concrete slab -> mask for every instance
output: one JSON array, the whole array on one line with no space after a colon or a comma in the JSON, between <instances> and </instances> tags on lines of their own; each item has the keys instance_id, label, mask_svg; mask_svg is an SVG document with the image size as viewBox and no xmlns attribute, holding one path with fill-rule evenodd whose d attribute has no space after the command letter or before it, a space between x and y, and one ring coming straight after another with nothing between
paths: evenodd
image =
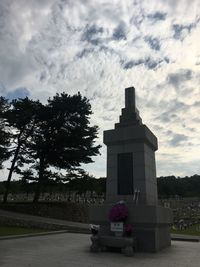
<instances>
[{"instance_id":1,"label":"concrete slab","mask_svg":"<svg viewBox=\"0 0 200 267\"><path fill-rule=\"evenodd\" d=\"M161 267L199 267L199 263L200 243L196 242L189 242L173 241L172 246L158 253L136 253L132 258L125 257L123 254L106 252L92 253L89 250L90 244L90 235L66 233L66 234L25 238L24 239L2 240L0 242L0 267L42 267L46 266L51 267L119 267L152 267L158 266Z\"/></svg>"}]
</instances>

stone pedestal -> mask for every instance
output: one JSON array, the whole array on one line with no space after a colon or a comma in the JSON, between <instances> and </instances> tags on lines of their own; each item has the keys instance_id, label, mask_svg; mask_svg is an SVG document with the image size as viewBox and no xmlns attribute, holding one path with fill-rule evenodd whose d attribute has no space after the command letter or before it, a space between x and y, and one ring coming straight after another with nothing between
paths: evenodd
<instances>
[{"instance_id":1,"label":"stone pedestal","mask_svg":"<svg viewBox=\"0 0 200 267\"><path fill-rule=\"evenodd\" d=\"M137 250L147 252L156 252L168 246L170 246L171 242L169 225L172 221L172 213L171 209L160 207L162 206L152 206L142 205L134 206L131 204L127 204L129 215L126 223L131 223L133 226L133 231L132 235L137 239ZM110 229L110 223L108 217L109 211L113 205L111 204L103 204L105 205L94 206L90 208L90 213L91 223L95 224L100 225L99 235L115 236L114 234Z\"/></svg>"},{"instance_id":2,"label":"stone pedestal","mask_svg":"<svg viewBox=\"0 0 200 267\"><path fill-rule=\"evenodd\" d=\"M151 132L147 126L143 124L138 111L135 105L135 89L132 87L125 89L125 108L123 108L119 123L115 124L115 129L109 130L104 132L104 142L107 146L107 174L106 197L106 201L104 205L93 207L90 210L90 219L91 223L100 225L100 229L99 236L109 236L113 238L113 234L110 230L110 223L108 217L109 210L113 205L122 200L126 202L129 212L127 223L131 223L133 227L133 235L137 240L137 247L139 251L154 252L158 251L170 245L171 243L169 227L172 222L172 213L170 209L165 208L158 206L156 171L155 156L155 152L158 148L157 139L155 135Z\"/></svg>"},{"instance_id":3,"label":"stone pedestal","mask_svg":"<svg viewBox=\"0 0 200 267\"><path fill-rule=\"evenodd\" d=\"M121 249L121 252L125 254L127 256L133 256L134 254L135 249L136 245L136 238L132 237L115 237L108 235L94 235L96 236L91 236L92 245L91 246L91 252L96 252L109 250L109 248L116 248Z\"/></svg>"}]
</instances>

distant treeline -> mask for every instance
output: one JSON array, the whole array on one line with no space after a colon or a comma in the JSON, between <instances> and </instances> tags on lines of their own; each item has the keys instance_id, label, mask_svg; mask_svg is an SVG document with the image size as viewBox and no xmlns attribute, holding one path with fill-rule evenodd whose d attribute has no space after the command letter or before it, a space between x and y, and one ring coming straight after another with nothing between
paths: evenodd
<instances>
[{"instance_id":1,"label":"distant treeline","mask_svg":"<svg viewBox=\"0 0 200 267\"><path fill-rule=\"evenodd\" d=\"M200 175L194 175L190 177L184 177L182 178L173 176L161 177L157 178L158 192L159 198L166 198L178 196L183 197L200 197ZM47 180L43 187L43 192L54 193L65 193L70 191L74 191L79 194L83 194L87 192L87 191L94 192L98 195L100 195L106 191L106 178L102 178L96 179L93 177L86 176L82 178L76 178L72 179L66 183L62 182L58 182L51 180ZM10 193L16 194L19 193L33 193L35 189L36 183L34 182L26 182L26 180L21 180L17 181L11 181ZM0 182L0 194L3 194L5 187L5 181Z\"/></svg>"},{"instance_id":2,"label":"distant treeline","mask_svg":"<svg viewBox=\"0 0 200 267\"><path fill-rule=\"evenodd\" d=\"M42 192L45 193L58 193L77 192L77 194L85 194L87 191L94 192L98 195L100 195L106 191L106 179L104 178L94 179L96 178L88 176L84 176L81 178L74 178L67 182L61 182L63 181L58 182L54 180L46 180L43 184ZM35 182L28 182L24 179L23 179L15 181L11 181L10 188L10 193L14 194L23 193L29 194L35 192L35 188L38 184ZM4 193L6 181L2 181L4 182L0 182L0 194Z\"/></svg>"},{"instance_id":3,"label":"distant treeline","mask_svg":"<svg viewBox=\"0 0 200 267\"><path fill-rule=\"evenodd\" d=\"M158 194L160 198L166 198L176 196L176 195L182 197L200 197L200 175L195 174L195 175L189 177L187 176L182 178L180 177L170 176L164 177L160 177L157 179L158 189Z\"/></svg>"}]
</instances>

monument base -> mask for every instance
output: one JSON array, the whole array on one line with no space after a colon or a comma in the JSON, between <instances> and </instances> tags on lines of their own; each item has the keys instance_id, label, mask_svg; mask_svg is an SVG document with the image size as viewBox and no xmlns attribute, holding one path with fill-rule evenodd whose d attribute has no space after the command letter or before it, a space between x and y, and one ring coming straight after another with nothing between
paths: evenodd
<instances>
[{"instance_id":1,"label":"monument base","mask_svg":"<svg viewBox=\"0 0 200 267\"><path fill-rule=\"evenodd\" d=\"M133 231L132 235L137 241L137 251L148 252L156 252L167 247L171 245L170 229L170 225L172 222L172 213L171 209L166 208L159 206L149 206L143 205L133 206L133 204L127 204L129 212L128 218L126 223L131 223L133 227ZM114 236L114 234L110 229L110 223L108 217L109 211L113 205L111 204L103 204L105 205L94 206L90 208L90 222L94 224L100 225L99 236Z\"/></svg>"},{"instance_id":2,"label":"monument base","mask_svg":"<svg viewBox=\"0 0 200 267\"><path fill-rule=\"evenodd\" d=\"M133 256L136 246L136 238L128 237L117 237L109 236L97 235L93 235L92 237L91 235L91 240L92 244L90 248L91 252L96 252L109 250L109 248L119 248L123 254L124 254L127 256Z\"/></svg>"}]
</instances>

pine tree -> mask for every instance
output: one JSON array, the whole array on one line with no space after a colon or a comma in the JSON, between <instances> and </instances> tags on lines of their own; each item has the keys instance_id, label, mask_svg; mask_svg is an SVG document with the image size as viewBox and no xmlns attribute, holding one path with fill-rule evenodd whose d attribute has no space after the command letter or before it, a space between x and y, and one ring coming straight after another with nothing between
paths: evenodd
<instances>
[{"instance_id":1,"label":"pine tree","mask_svg":"<svg viewBox=\"0 0 200 267\"><path fill-rule=\"evenodd\" d=\"M39 114L37 125L30 144L29 148L32 152L31 156L38 163L34 166L38 173L38 182L34 198L34 202L38 201L44 181L44 173L51 167L59 169L70 170L74 168L78 168L82 163L88 163L92 162L92 156L99 154L100 145L95 145L95 139L97 138L98 126L90 126L89 117L92 113L90 104L87 98L82 97L80 93L72 96L63 93L61 94L56 94L53 99L49 99L47 105L42 107Z\"/></svg>"},{"instance_id":2,"label":"pine tree","mask_svg":"<svg viewBox=\"0 0 200 267\"><path fill-rule=\"evenodd\" d=\"M7 124L5 117L5 113L6 113L10 106L8 102L4 97L0 97L0 125L1 123L0 132L0 169L4 168L3 167L2 163L6 160L8 159L10 154L8 149L10 142L10 134L8 129Z\"/></svg>"},{"instance_id":3,"label":"pine tree","mask_svg":"<svg viewBox=\"0 0 200 267\"><path fill-rule=\"evenodd\" d=\"M14 99L11 103L11 108L7 110L4 114L7 122L10 129L12 144L10 148L10 155L14 158L12 158L8 176L6 183L6 187L3 200L4 203L7 202L7 198L8 196L11 178L14 171L19 171L19 167L20 169L26 163L31 163L30 159L25 157L27 150L27 142L31 142L31 138L33 134L36 123L37 112L41 105L39 101L35 101L31 100L27 97L23 99Z\"/></svg>"}]
</instances>

